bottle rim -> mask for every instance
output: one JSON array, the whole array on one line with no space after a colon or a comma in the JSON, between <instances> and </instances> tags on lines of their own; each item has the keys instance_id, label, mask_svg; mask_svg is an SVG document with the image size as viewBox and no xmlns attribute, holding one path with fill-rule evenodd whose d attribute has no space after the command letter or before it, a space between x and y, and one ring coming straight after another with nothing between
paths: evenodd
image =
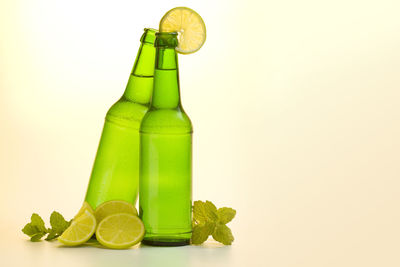
<instances>
[{"instance_id":1,"label":"bottle rim","mask_svg":"<svg viewBox=\"0 0 400 267\"><path fill-rule=\"evenodd\" d=\"M156 34L155 47L159 47L174 48L178 46L178 33L176 32L157 32Z\"/></svg>"},{"instance_id":2,"label":"bottle rim","mask_svg":"<svg viewBox=\"0 0 400 267\"><path fill-rule=\"evenodd\" d=\"M144 32L140 40L143 43L154 44L156 37L157 30L152 28L144 28Z\"/></svg>"},{"instance_id":3,"label":"bottle rim","mask_svg":"<svg viewBox=\"0 0 400 267\"><path fill-rule=\"evenodd\" d=\"M157 37L165 35L166 36L176 36L179 34L176 32L156 32L155 36L156 34L156 38Z\"/></svg>"},{"instance_id":4,"label":"bottle rim","mask_svg":"<svg viewBox=\"0 0 400 267\"><path fill-rule=\"evenodd\" d=\"M144 30L145 32L150 31L156 33L159 31L153 28L144 28Z\"/></svg>"}]
</instances>

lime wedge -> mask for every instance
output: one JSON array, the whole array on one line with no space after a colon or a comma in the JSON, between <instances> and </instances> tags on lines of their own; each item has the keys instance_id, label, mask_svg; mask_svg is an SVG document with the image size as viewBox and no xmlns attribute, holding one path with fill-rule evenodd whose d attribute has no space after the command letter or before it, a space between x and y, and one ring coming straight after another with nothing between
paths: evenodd
<instances>
[{"instance_id":1,"label":"lime wedge","mask_svg":"<svg viewBox=\"0 0 400 267\"><path fill-rule=\"evenodd\" d=\"M95 217L92 213L86 210L81 215L76 218L74 218L70 226L64 231L62 235L58 237L58 240L65 245L70 246L76 246L84 243L89 240L94 233L96 229L96 221Z\"/></svg>"},{"instance_id":2,"label":"lime wedge","mask_svg":"<svg viewBox=\"0 0 400 267\"><path fill-rule=\"evenodd\" d=\"M136 216L131 214L125 213L118 213L106 217L100 222L97 228L96 233L96 237L99 242L103 245L109 248L117 249L121 249L128 248L140 242L143 238L145 233L145 229L143 224L141 220Z\"/></svg>"},{"instance_id":3,"label":"lime wedge","mask_svg":"<svg viewBox=\"0 0 400 267\"><path fill-rule=\"evenodd\" d=\"M176 49L176 51L182 54L188 54L193 53L197 51L201 48L204 43L206 39L206 28L203 20L199 14L193 10L189 8L185 7L176 7L167 12L163 17L160 22L160 27L159 25L160 32L178 32L178 46Z\"/></svg>"},{"instance_id":4,"label":"lime wedge","mask_svg":"<svg viewBox=\"0 0 400 267\"><path fill-rule=\"evenodd\" d=\"M119 200L112 200L103 203L96 208L94 213L97 221L99 223L107 216L118 213L128 213L134 215L138 216L136 215L138 214L136 208L130 203L125 201Z\"/></svg>"},{"instance_id":5,"label":"lime wedge","mask_svg":"<svg viewBox=\"0 0 400 267\"><path fill-rule=\"evenodd\" d=\"M74 219L75 219L81 215L86 211L84 210L88 210L90 213L94 214L94 212L92 208L89 204L89 203L85 201L82 206L78 212L74 217Z\"/></svg>"}]
</instances>

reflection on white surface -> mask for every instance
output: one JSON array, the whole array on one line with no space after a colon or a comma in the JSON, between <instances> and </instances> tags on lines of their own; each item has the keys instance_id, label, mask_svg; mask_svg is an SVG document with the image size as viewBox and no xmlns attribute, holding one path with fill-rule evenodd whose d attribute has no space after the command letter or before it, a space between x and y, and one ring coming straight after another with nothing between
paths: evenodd
<instances>
[{"instance_id":1,"label":"reflection on white surface","mask_svg":"<svg viewBox=\"0 0 400 267\"><path fill-rule=\"evenodd\" d=\"M154 267L207 267L216 266L220 267L227 266L241 266L232 259L234 246L224 246L214 241L210 240L200 246L168 247L155 247L138 245L126 250L114 250L91 244L77 247L67 247L60 245L58 241L49 242L45 241L37 242L31 242L21 234L20 239L13 234L5 236L5 241L0 243L0 249L3 260L1 266L25 266L88 267L113 267L136 266L145 267L149 266ZM17 229L12 229L13 233L19 232Z\"/></svg>"},{"instance_id":2,"label":"reflection on white surface","mask_svg":"<svg viewBox=\"0 0 400 267\"><path fill-rule=\"evenodd\" d=\"M126 250L118 250L108 249L100 246L95 243L78 247L68 247L60 245L57 241L51 242L42 241L34 243L27 240L15 239L13 245L1 248L2 252L8 254L9 258L15 258L14 262L7 262L8 266L55 266L52 264L57 263L57 267L61 267L66 266L71 267L72 262L74 267L108 267L112 266L119 267L127 266L154 267L172 267L223 266L234 266L232 259L232 246L224 246L214 241L210 240L200 246L168 247L154 247L142 245L138 245ZM23 254L23 258L16 256ZM15 255L15 257L11 257L10 253Z\"/></svg>"},{"instance_id":3,"label":"reflection on white surface","mask_svg":"<svg viewBox=\"0 0 400 267\"><path fill-rule=\"evenodd\" d=\"M131 265L140 266L163 266L167 267L172 266L176 267L201 266L219 266L224 265L228 266L230 255L230 247L221 246L217 242L209 241L207 243L201 246L169 247L154 247L142 245L137 246L132 249L121 251L103 249L104 252L89 254L93 257L90 261L89 266L97 267L100 266L127 266Z\"/></svg>"}]
</instances>

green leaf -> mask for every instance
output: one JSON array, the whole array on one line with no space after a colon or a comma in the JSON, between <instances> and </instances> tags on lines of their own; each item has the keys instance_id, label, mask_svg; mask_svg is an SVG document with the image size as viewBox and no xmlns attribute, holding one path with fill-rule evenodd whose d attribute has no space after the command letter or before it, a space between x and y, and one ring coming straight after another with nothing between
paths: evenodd
<instances>
[{"instance_id":1,"label":"green leaf","mask_svg":"<svg viewBox=\"0 0 400 267\"><path fill-rule=\"evenodd\" d=\"M22 232L31 237L31 241L35 242L40 240L47 232L44 222L41 217L37 214L33 213L31 217L31 222L25 225L23 229L22 228Z\"/></svg>"},{"instance_id":2,"label":"green leaf","mask_svg":"<svg viewBox=\"0 0 400 267\"><path fill-rule=\"evenodd\" d=\"M225 245L231 245L234 240L234 238L231 231L229 227L223 224L218 224L215 229L212 235L215 240Z\"/></svg>"},{"instance_id":3,"label":"green leaf","mask_svg":"<svg viewBox=\"0 0 400 267\"><path fill-rule=\"evenodd\" d=\"M210 222L203 224L194 226L191 240L192 240L192 244L198 245L201 244L207 240L209 235L210 235L214 232L215 224L216 223Z\"/></svg>"},{"instance_id":4,"label":"green leaf","mask_svg":"<svg viewBox=\"0 0 400 267\"><path fill-rule=\"evenodd\" d=\"M219 208L217 212L219 221L220 223L225 224L229 222L234 218L236 214L236 210L226 207L222 207L224 208Z\"/></svg>"},{"instance_id":5,"label":"green leaf","mask_svg":"<svg viewBox=\"0 0 400 267\"><path fill-rule=\"evenodd\" d=\"M52 227L53 230L64 231L70 224L69 222L65 220L63 216L59 213L55 211L51 214L50 219L50 223Z\"/></svg>"},{"instance_id":6,"label":"green leaf","mask_svg":"<svg viewBox=\"0 0 400 267\"><path fill-rule=\"evenodd\" d=\"M33 213L31 217L31 222L32 226L38 227L36 228L41 232L47 232L44 221L42 219L38 214L34 213Z\"/></svg>"},{"instance_id":7,"label":"green leaf","mask_svg":"<svg viewBox=\"0 0 400 267\"><path fill-rule=\"evenodd\" d=\"M41 233L38 233L32 236L30 240L33 242L37 242L41 240L40 239L47 233L43 232L39 232Z\"/></svg>"},{"instance_id":8,"label":"green leaf","mask_svg":"<svg viewBox=\"0 0 400 267\"><path fill-rule=\"evenodd\" d=\"M71 222L66 221L63 216L59 213L55 211L51 214L50 219L50 223L52 227L52 229L50 229L49 234L46 238L47 241L51 240L59 236L69 227L70 223Z\"/></svg>"},{"instance_id":9,"label":"green leaf","mask_svg":"<svg viewBox=\"0 0 400 267\"><path fill-rule=\"evenodd\" d=\"M217 209L213 203L209 201L204 202L202 201L196 201L194 202L193 211L193 216L195 221L200 224L202 223L206 223L207 221L214 222L218 219L217 210Z\"/></svg>"},{"instance_id":10,"label":"green leaf","mask_svg":"<svg viewBox=\"0 0 400 267\"><path fill-rule=\"evenodd\" d=\"M38 233L38 229L30 223L29 223L27 224L26 224L22 230L23 233L31 237L32 236Z\"/></svg>"},{"instance_id":11,"label":"green leaf","mask_svg":"<svg viewBox=\"0 0 400 267\"><path fill-rule=\"evenodd\" d=\"M54 230L50 230L50 231L45 240L48 241L52 240L58 237L60 234L59 234L55 231Z\"/></svg>"}]
</instances>

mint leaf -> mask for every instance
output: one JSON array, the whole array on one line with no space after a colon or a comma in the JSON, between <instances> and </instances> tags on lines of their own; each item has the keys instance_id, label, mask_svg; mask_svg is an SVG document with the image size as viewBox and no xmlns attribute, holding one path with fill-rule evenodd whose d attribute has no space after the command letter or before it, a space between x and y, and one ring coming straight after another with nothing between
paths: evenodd
<instances>
[{"instance_id":1,"label":"mint leaf","mask_svg":"<svg viewBox=\"0 0 400 267\"><path fill-rule=\"evenodd\" d=\"M63 216L59 213L55 211L51 214L50 218L50 222L52 229L51 228L49 234L46 238L47 241L51 240L59 236L69 227L70 223L71 222L66 221Z\"/></svg>"},{"instance_id":2,"label":"mint leaf","mask_svg":"<svg viewBox=\"0 0 400 267\"><path fill-rule=\"evenodd\" d=\"M234 240L234 238L231 231L229 227L223 224L220 224L216 226L216 227L213 234L212 235L215 240L225 245L231 245Z\"/></svg>"},{"instance_id":3,"label":"mint leaf","mask_svg":"<svg viewBox=\"0 0 400 267\"><path fill-rule=\"evenodd\" d=\"M220 208L217 210L218 218L220 223L225 224L229 222L234 218L236 214L236 210L226 207L222 207L224 208Z\"/></svg>"},{"instance_id":4,"label":"mint leaf","mask_svg":"<svg viewBox=\"0 0 400 267\"><path fill-rule=\"evenodd\" d=\"M45 232L41 232L39 233L38 233L32 236L30 240L33 242L37 242L40 241L41 238L45 235L47 234Z\"/></svg>"},{"instance_id":5,"label":"mint leaf","mask_svg":"<svg viewBox=\"0 0 400 267\"><path fill-rule=\"evenodd\" d=\"M55 231L54 230L50 230L50 231L46 238L44 239L47 241L48 241L52 240L56 238L61 234L59 234Z\"/></svg>"},{"instance_id":6,"label":"mint leaf","mask_svg":"<svg viewBox=\"0 0 400 267\"><path fill-rule=\"evenodd\" d=\"M195 225L193 229L192 236L192 244L198 245L201 244L207 240L209 235L211 235L214 231L215 227L215 223L212 222L212 223L209 222L202 225Z\"/></svg>"},{"instance_id":7,"label":"mint leaf","mask_svg":"<svg viewBox=\"0 0 400 267\"><path fill-rule=\"evenodd\" d=\"M35 242L40 240L48 231L45 226L44 222L41 217L37 214L33 213L31 217L31 222L25 225L23 229L22 228L22 232L31 237L31 241Z\"/></svg>"},{"instance_id":8,"label":"mint leaf","mask_svg":"<svg viewBox=\"0 0 400 267\"><path fill-rule=\"evenodd\" d=\"M217 209L213 203L209 201L195 201L193 207L193 215L192 226L193 230L191 239L193 244L197 245L202 243L207 240L209 235L212 235L215 240L224 244L225 245L231 245L234 240L231 230L225 224L229 222L234 218L236 214L236 210L226 207L221 208Z\"/></svg>"},{"instance_id":9,"label":"mint leaf","mask_svg":"<svg viewBox=\"0 0 400 267\"><path fill-rule=\"evenodd\" d=\"M206 201L206 204L205 204L208 211L208 215L209 219L213 221L217 220L218 216L217 213L217 209L215 205L210 201Z\"/></svg>"},{"instance_id":10,"label":"mint leaf","mask_svg":"<svg viewBox=\"0 0 400 267\"><path fill-rule=\"evenodd\" d=\"M31 223L34 227L35 225L39 231L43 232L47 232L47 230L45 226L45 224L41 217L38 214L34 213L33 213L31 217Z\"/></svg>"},{"instance_id":11,"label":"mint leaf","mask_svg":"<svg viewBox=\"0 0 400 267\"><path fill-rule=\"evenodd\" d=\"M50 219L50 223L53 229L58 229L56 230L64 229L64 230L68 227L70 223L66 221L62 215L56 211L55 211L51 214Z\"/></svg>"},{"instance_id":12,"label":"mint leaf","mask_svg":"<svg viewBox=\"0 0 400 267\"><path fill-rule=\"evenodd\" d=\"M38 233L38 229L30 223L29 223L27 224L26 224L22 230L23 233L31 237L32 236Z\"/></svg>"},{"instance_id":13,"label":"mint leaf","mask_svg":"<svg viewBox=\"0 0 400 267\"><path fill-rule=\"evenodd\" d=\"M213 222L217 220L218 219L217 210L217 209L213 203L209 201L204 202L202 201L196 201L194 202L193 211L193 216L194 220L198 223L205 223L208 221Z\"/></svg>"}]
</instances>

